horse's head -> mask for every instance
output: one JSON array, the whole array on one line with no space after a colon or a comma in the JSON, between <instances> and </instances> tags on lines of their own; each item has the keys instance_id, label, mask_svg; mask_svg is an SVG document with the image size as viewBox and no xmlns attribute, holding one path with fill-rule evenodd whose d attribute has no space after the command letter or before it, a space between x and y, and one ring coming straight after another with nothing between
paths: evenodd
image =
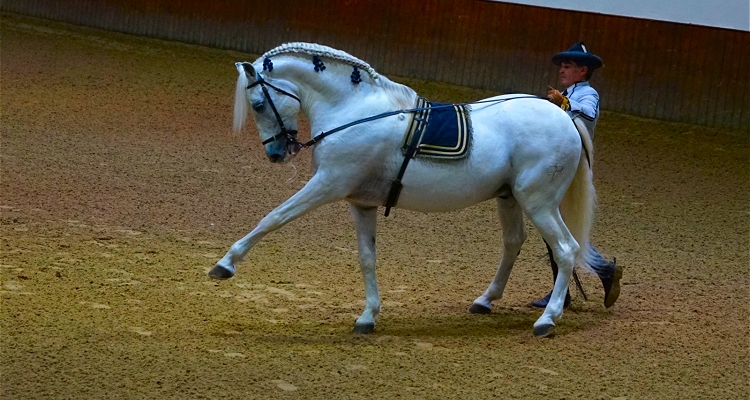
<instances>
[{"instance_id":1,"label":"horse's head","mask_svg":"<svg viewBox=\"0 0 750 400\"><path fill-rule=\"evenodd\" d=\"M270 82L250 63L245 62L235 64L239 73L235 96L234 119L234 132L239 132L245 124L248 111L248 104L252 109L252 113L268 158L271 162L282 163L290 160L300 151L300 144L296 141L297 129L297 117L300 110L300 99L292 93L292 85L280 79L275 79Z\"/></svg>"}]
</instances>

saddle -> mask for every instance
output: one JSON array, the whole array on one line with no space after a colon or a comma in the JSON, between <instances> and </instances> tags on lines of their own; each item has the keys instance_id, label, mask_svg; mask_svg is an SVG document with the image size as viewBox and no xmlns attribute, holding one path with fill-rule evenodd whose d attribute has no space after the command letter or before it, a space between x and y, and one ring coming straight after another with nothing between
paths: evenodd
<instances>
[{"instance_id":1,"label":"saddle","mask_svg":"<svg viewBox=\"0 0 750 400\"><path fill-rule=\"evenodd\" d=\"M458 160L467 156L471 145L472 129L468 105L431 102L419 96L415 108L423 110L415 112L412 116L411 124L407 130L402 143L402 152L407 156L410 146L414 151L414 157L418 157L449 160Z\"/></svg>"},{"instance_id":2,"label":"saddle","mask_svg":"<svg viewBox=\"0 0 750 400\"><path fill-rule=\"evenodd\" d=\"M430 102L423 98L419 97L415 108L420 110L414 112L409 128L406 132L402 145L404 160L396 178L392 183L385 204L385 217L389 215L390 209L396 205L403 185L401 181L411 158L418 157L447 160L458 160L467 156L471 146L472 128L468 105Z\"/></svg>"}]
</instances>

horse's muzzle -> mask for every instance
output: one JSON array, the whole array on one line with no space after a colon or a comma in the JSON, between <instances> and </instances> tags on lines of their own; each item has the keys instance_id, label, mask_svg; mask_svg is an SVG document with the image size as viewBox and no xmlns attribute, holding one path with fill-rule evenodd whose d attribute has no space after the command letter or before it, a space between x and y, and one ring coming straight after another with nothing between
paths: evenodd
<instances>
[{"instance_id":1,"label":"horse's muzzle","mask_svg":"<svg viewBox=\"0 0 750 400\"><path fill-rule=\"evenodd\" d=\"M288 153L288 147L286 139L282 137L282 139L271 142L266 145L266 155L270 162L275 163L283 163L287 157Z\"/></svg>"}]
</instances>

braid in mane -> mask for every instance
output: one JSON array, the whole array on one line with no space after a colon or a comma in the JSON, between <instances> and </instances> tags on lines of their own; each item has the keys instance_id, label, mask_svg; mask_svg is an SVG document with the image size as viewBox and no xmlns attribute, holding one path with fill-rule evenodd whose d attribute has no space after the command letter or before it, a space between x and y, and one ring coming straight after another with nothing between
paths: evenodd
<instances>
[{"instance_id":1,"label":"braid in mane","mask_svg":"<svg viewBox=\"0 0 750 400\"><path fill-rule=\"evenodd\" d=\"M317 56L322 56L346 62L365 71L374 79L378 79L379 75L369 64L343 51L326 46L317 44L301 42L292 42L283 44L265 53L261 58L271 57L277 55L287 53L302 53Z\"/></svg>"}]
</instances>

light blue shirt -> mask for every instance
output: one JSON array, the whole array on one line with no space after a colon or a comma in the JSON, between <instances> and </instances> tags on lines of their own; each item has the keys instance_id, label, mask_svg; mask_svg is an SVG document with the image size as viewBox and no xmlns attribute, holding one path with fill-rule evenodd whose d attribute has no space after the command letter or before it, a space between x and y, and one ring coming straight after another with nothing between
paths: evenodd
<instances>
[{"instance_id":1,"label":"light blue shirt","mask_svg":"<svg viewBox=\"0 0 750 400\"><path fill-rule=\"evenodd\" d=\"M598 120L599 112L599 97L598 92L586 81L575 83L566 89L570 105L570 110L565 111L570 115L571 119L581 118L593 138L596 124Z\"/></svg>"}]
</instances>

